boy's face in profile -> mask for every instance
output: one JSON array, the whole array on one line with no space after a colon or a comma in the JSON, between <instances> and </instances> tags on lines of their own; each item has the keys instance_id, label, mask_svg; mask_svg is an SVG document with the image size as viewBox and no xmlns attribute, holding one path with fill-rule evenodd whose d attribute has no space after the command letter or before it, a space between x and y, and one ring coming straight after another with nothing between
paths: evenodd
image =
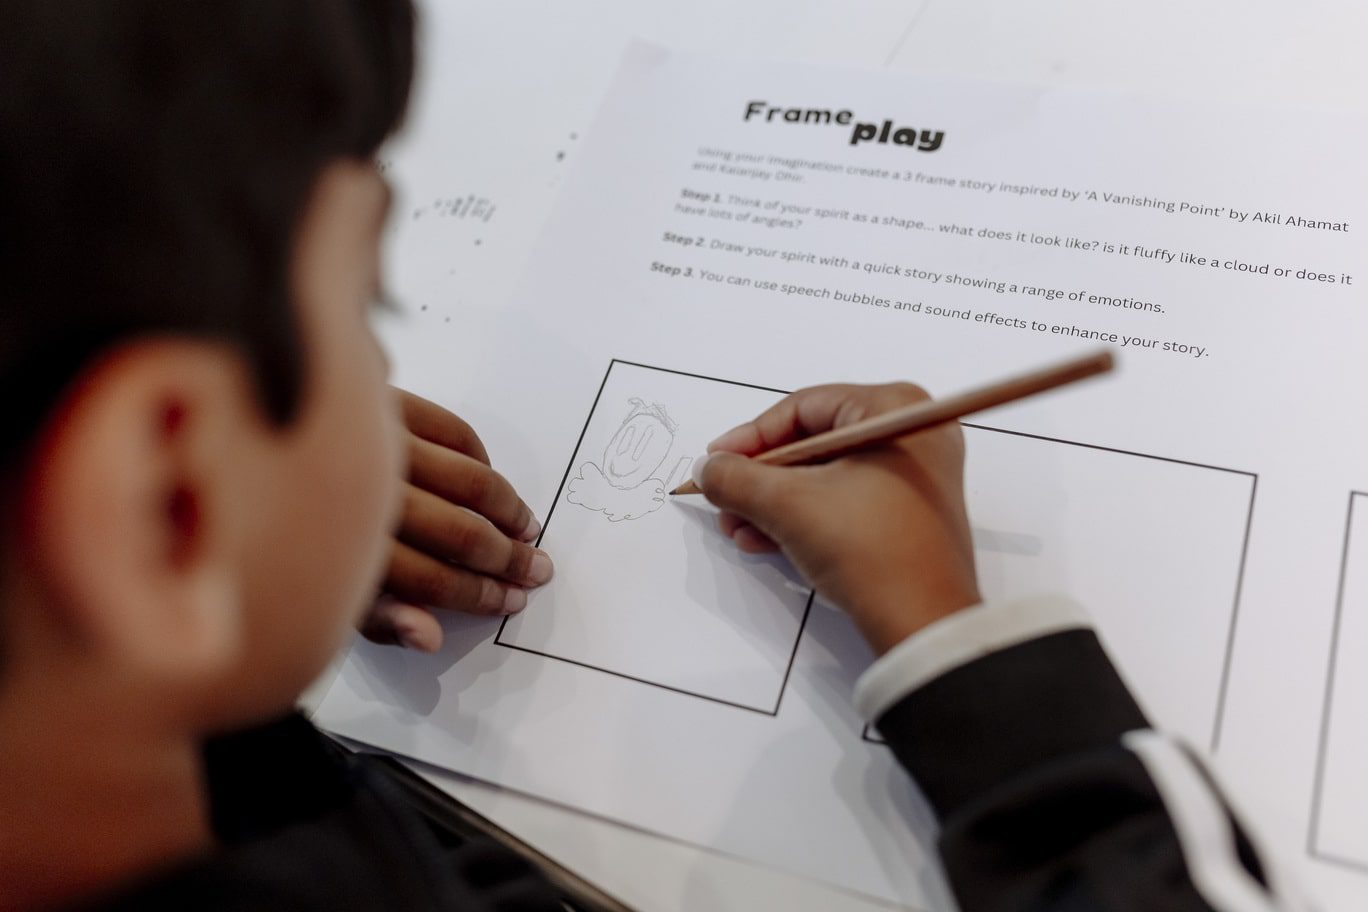
<instances>
[{"instance_id":1,"label":"boy's face in profile","mask_svg":"<svg viewBox=\"0 0 1368 912\"><path fill-rule=\"evenodd\" d=\"M398 511L402 473L401 426L394 396L386 384L388 365L369 325L380 286L379 247L391 193L372 165L340 162L325 170L299 227L293 263L293 287L307 369L299 415L284 431L262 429L261 475L252 534L244 539L244 650L236 678L249 713L257 706L291 700L322 670L373 595Z\"/></svg>"},{"instance_id":2,"label":"boy's face in profile","mask_svg":"<svg viewBox=\"0 0 1368 912\"><path fill-rule=\"evenodd\" d=\"M212 845L202 768L203 737L268 722L288 710L331 658L373 595L397 520L403 473L399 401L387 385L387 362L369 327L378 288L379 246L390 192L370 164L339 160L320 171L293 233L288 287L302 361L292 418L273 420L251 362L240 347L215 337L175 331L130 336L84 365L45 419L4 495L12 506L0 534L0 816L0 908L55 907Z\"/></svg>"},{"instance_id":3,"label":"boy's face in profile","mask_svg":"<svg viewBox=\"0 0 1368 912\"><path fill-rule=\"evenodd\" d=\"M205 738L263 724L285 713L338 649L376 590L397 522L404 481L399 401L387 385L387 363L370 329L389 192L370 160L402 123L415 67L412 1L182 4L150 0L100 4L55 0L0 2L0 201L12 225L0 247L8 296L0 306L0 363L9 391L0 467L0 908L56 908L211 849L215 841L206 786Z\"/></svg>"},{"instance_id":4,"label":"boy's face in profile","mask_svg":"<svg viewBox=\"0 0 1368 912\"><path fill-rule=\"evenodd\" d=\"M379 280L379 242L389 203L389 190L370 164L347 161L323 168L294 234L289 286L303 352L302 389L294 418L282 426L268 420L246 358L227 344L178 335L133 340L89 367L36 446L19 522L22 544L13 567L5 568L3 667L14 695L32 686L103 719L159 717L182 730L208 732L259 722L288 708L331 658L373 594L398 514L403 469L398 404L386 383L387 362L369 326ZM60 693L45 688L52 679L66 682Z\"/></svg>"}]
</instances>

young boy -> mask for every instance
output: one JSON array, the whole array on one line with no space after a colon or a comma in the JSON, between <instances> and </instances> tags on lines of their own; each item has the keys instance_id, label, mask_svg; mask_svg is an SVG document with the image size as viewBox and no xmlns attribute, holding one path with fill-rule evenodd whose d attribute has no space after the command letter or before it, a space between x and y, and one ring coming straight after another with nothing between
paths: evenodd
<instances>
[{"instance_id":1,"label":"young boy","mask_svg":"<svg viewBox=\"0 0 1368 912\"><path fill-rule=\"evenodd\" d=\"M465 424L426 402L393 396L368 322L388 193L369 160L401 118L410 80L413 19L407 0L226 0L208 5L159 0L11 0L0 6L0 264L7 294L0 315L0 368L7 400L0 464L0 910L64 908L553 910L561 907L534 870L489 846L447 851L363 760L344 760L290 707L356 624L417 649L436 649L439 634L426 606L513 613L552 572L549 556L529 546L537 525ZM881 656L855 695L941 815L944 861L963 910L1291 909L1200 768L1151 732L1093 636L1060 601L980 606L961 484L962 440L953 426L820 467L774 470L740 457L924 397L915 387L831 387L803 391L718 441L696 477L725 512L722 530L748 551L780 548L824 595L849 612ZM398 599L369 606L379 581Z\"/></svg>"}]
</instances>

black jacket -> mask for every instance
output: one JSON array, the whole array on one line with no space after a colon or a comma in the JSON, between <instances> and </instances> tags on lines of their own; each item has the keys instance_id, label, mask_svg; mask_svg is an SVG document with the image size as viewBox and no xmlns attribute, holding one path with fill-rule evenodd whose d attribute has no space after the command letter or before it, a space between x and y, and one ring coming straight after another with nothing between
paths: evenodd
<instances>
[{"instance_id":1,"label":"black jacket","mask_svg":"<svg viewBox=\"0 0 1368 912\"><path fill-rule=\"evenodd\" d=\"M213 827L222 848L215 855L161 873L111 899L84 908L103 910L177 909L186 912L345 912L352 909L379 912L564 912L553 890L528 863L494 844L474 843L452 848L409 807L403 794L377 767L375 758L340 753L305 718L293 715L271 725L211 742L204 750Z\"/></svg>"}]
</instances>

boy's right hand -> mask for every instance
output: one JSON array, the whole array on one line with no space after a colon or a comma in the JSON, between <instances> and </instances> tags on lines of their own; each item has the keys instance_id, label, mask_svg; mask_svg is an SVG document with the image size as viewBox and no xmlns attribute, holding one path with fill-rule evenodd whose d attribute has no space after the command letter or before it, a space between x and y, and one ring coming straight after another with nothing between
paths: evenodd
<instances>
[{"instance_id":1,"label":"boy's right hand","mask_svg":"<svg viewBox=\"0 0 1368 912\"><path fill-rule=\"evenodd\" d=\"M964 438L957 422L927 430L818 466L770 467L747 458L778 446L929 398L922 389L906 383L879 386L832 385L809 388L786 397L757 418L724 434L709 446L709 455L694 472L706 497L723 510L722 528L743 551L782 551L822 595L849 613L878 655L930 623L980 601L963 489Z\"/></svg>"}]
</instances>

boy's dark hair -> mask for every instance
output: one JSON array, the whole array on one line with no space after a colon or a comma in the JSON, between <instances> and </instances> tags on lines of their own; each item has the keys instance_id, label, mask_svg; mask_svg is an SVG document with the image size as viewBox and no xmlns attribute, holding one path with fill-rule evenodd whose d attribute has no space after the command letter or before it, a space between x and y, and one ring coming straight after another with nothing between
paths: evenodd
<instances>
[{"instance_id":1,"label":"boy's dark hair","mask_svg":"<svg viewBox=\"0 0 1368 912\"><path fill-rule=\"evenodd\" d=\"M321 167L338 157L369 158L402 119L412 78L414 13L408 0L6 0L0 4L0 397L7 403L0 427L0 471L11 469L68 385L91 360L118 343L142 335L179 334L222 340L237 346L253 369L265 411L277 422L289 421L301 391L304 353L290 297L289 274L295 231Z\"/></svg>"}]
</instances>

